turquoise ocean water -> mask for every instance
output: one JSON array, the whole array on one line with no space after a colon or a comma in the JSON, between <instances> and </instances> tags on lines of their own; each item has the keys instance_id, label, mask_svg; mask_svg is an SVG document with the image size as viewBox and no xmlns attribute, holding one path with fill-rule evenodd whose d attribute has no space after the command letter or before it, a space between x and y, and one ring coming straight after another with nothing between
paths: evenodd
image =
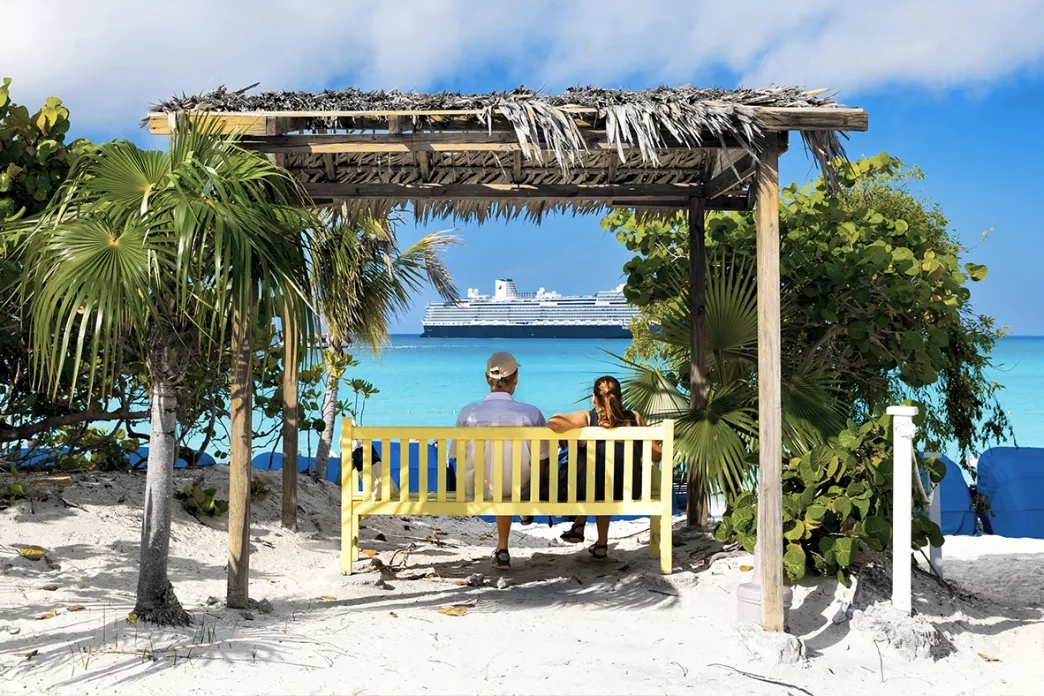
<instances>
[{"instance_id":1,"label":"turquoise ocean water","mask_svg":"<svg viewBox=\"0 0 1044 696\"><path fill-rule=\"evenodd\" d=\"M492 339L423 339L413 335L396 335L379 356L356 355L361 364L346 374L373 382L381 392L368 402L362 421L364 425L452 425L461 406L480 399L488 392L483 376L486 360L492 352L511 351L521 365L519 386L515 398L537 405L546 415L589 408L589 389L597 376L622 373L611 354L622 355L630 343L626 340ZM1010 337L997 342L991 376L1005 386L1000 399L1011 419L1019 446L1044 446L1044 337ZM302 453L308 447L302 438Z\"/></svg>"}]
</instances>

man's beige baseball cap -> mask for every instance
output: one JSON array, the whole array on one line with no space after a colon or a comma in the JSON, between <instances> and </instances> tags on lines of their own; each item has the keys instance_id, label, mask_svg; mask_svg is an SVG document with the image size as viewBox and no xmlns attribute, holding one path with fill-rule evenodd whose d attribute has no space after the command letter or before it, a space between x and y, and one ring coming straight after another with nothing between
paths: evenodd
<instances>
[{"instance_id":1,"label":"man's beige baseball cap","mask_svg":"<svg viewBox=\"0 0 1044 696\"><path fill-rule=\"evenodd\" d=\"M496 352L488 359L486 375L491 379L502 379L510 376L516 372L520 365L510 353L504 352Z\"/></svg>"}]
</instances>

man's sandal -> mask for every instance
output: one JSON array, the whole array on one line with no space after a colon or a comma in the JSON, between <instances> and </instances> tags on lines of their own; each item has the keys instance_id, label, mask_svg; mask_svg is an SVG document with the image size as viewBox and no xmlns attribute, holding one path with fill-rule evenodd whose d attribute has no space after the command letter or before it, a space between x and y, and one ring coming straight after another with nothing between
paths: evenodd
<instances>
[{"instance_id":1,"label":"man's sandal","mask_svg":"<svg viewBox=\"0 0 1044 696\"><path fill-rule=\"evenodd\" d=\"M560 535L560 539L568 543L582 543L585 539L583 532L585 525L579 525L574 523L569 530Z\"/></svg>"}]
</instances>

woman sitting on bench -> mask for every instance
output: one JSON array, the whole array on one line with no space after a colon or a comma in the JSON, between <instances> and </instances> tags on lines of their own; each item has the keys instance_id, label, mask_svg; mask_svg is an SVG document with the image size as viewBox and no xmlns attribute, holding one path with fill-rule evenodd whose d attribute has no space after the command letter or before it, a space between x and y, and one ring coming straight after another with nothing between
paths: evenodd
<instances>
[{"instance_id":1,"label":"woman sitting on bench","mask_svg":"<svg viewBox=\"0 0 1044 696\"><path fill-rule=\"evenodd\" d=\"M594 383L592 399L594 408L589 411L580 411L552 416L547 426L558 434L579 428L592 427L613 428L631 426L646 426L640 413L623 410L621 385L614 376L601 376ZM600 441L595 443L595 501L606 501L605 490L606 442ZM597 542L587 549L595 559L602 560L607 558L610 515L600 515L596 517ZM623 500L624 469L625 463L624 442L615 443L612 500ZM642 463L641 442L635 441L634 445L632 484L632 497L637 498L637 492L641 491ZM561 535L562 539L570 543L583 543L587 516L577 516L570 530ZM586 443L578 443L578 469L586 469ZM661 447L653 442L652 449L652 461L659 462L662 455ZM580 475L578 480L583 481L586 476Z\"/></svg>"}]
</instances>

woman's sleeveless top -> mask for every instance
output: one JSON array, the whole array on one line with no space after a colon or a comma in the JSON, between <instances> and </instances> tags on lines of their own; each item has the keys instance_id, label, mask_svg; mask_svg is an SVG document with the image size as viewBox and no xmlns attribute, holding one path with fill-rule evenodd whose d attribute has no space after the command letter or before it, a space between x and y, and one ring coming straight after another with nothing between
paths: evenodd
<instances>
[{"instance_id":1,"label":"woman's sleeveless top","mask_svg":"<svg viewBox=\"0 0 1044 696\"><path fill-rule=\"evenodd\" d=\"M613 485L612 500L622 500L624 496L624 471L626 442L616 442L614 448ZM595 446L595 499L599 501L605 500L606 441L596 441ZM639 440L631 443L633 448L632 479L632 499L640 498L642 487L642 444ZM599 427L597 410L591 409L589 413L589 424L593 427ZM632 412L626 412L627 426L638 426L637 419ZM580 462L584 462L583 455Z\"/></svg>"}]
</instances>

